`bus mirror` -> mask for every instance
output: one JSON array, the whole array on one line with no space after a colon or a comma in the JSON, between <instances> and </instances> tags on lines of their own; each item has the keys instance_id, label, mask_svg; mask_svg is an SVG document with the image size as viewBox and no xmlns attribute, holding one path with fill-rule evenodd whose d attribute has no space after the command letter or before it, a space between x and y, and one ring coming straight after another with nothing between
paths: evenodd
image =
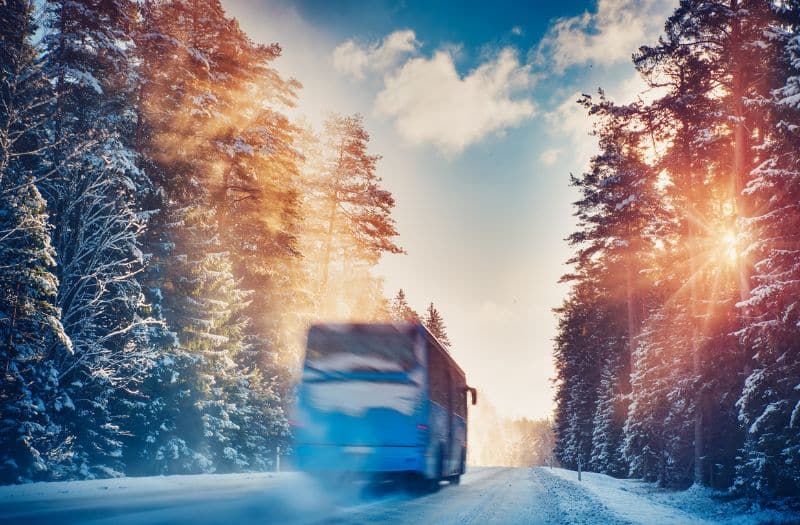
<instances>
[{"instance_id":1,"label":"bus mirror","mask_svg":"<svg viewBox=\"0 0 800 525\"><path fill-rule=\"evenodd\" d=\"M467 392L469 392L471 396L471 404L476 406L477 402L477 392L476 388L471 387L467 387Z\"/></svg>"}]
</instances>

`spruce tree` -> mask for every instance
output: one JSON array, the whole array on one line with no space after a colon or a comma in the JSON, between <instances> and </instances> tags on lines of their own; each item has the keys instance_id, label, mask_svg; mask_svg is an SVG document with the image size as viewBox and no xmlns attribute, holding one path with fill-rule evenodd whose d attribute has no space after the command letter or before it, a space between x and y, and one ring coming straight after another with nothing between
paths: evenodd
<instances>
[{"instance_id":1,"label":"spruce tree","mask_svg":"<svg viewBox=\"0 0 800 525\"><path fill-rule=\"evenodd\" d=\"M562 278L562 282L571 282L583 300L591 300L592 313L581 321L592 325L561 342L565 359L574 359L573 352L579 353L582 373L565 366L562 374L587 373L591 375L572 385L566 380L558 386L567 390L567 395L559 398L559 407L586 407L589 411L576 417L565 431L578 434L561 438L564 457L575 464L580 460L583 468L620 475L627 471L622 452L622 433L631 387L629 376L642 319L643 291L648 282L642 271L651 261L653 238L659 227L663 214L654 191L655 173L641 158L646 116L639 103L623 106L613 104L601 90L597 100L585 95L580 101L596 122L594 132L600 147L600 153L592 158L589 170L581 176L572 178L572 185L579 189L581 198L574 204L580 228L568 239L578 252L568 261L574 269ZM585 306L567 303L561 315L577 315ZM585 428L586 420L593 421L593 428ZM592 451L588 457L583 456L587 447ZM575 322L570 320L562 329Z\"/></svg>"},{"instance_id":2,"label":"spruce tree","mask_svg":"<svg viewBox=\"0 0 800 525\"><path fill-rule=\"evenodd\" d=\"M53 152L53 162L58 165L57 174L40 185L50 207L59 282L57 303L62 312L62 322L74 345L74 355L59 363L60 377L75 401L75 413L63 415L63 425L73 435L71 464L64 466L64 477L122 476L124 469L121 437L127 433L124 397L133 393L151 366L153 355L149 341L148 318L138 275L145 263L139 246L144 223L136 190L146 188L150 182L138 166L130 135L133 67L130 33L136 13L134 1L121 0L113 2L93 1L80 4L67 0L48 1L49 25L45 40L48 75L55 81L56 103L52 132L59 145L73 137L92 137L94 144L77 155L70 155L64 146Z\"/></svg>"},{"instance_id":3,"label":"spruce tree","mask_svg":"<svg viewBox=\"0 0 800 525\"><path fill-rule=\"evenodd\" d=\"M320 266L320 294L324 313L331 314L336 312L338 301L344 299L345 293L356 291L367 281L375 281L368 274L369 267L375 264L383 253L403 253L402 249L394 241L397 233L391 213L395 203L391 193L380 187L381 180L376 173L376 166L380 156L367 153L370 137L364 127L362 115L345 116L333 114L326 122L327 151L325 161L324 176L317 191L323 203L322 259ZM332 271L335 263L341 268L338 275L340 290L334 290ZM355 279L355 286L347 286L347 279Z\"/></svg>"},{"instance_id":4,"label":"spruce tree","mask_svg":"<svg viewBox=\"0 0 800 525\"><path fill-rule=\"evenodd\" d=\"M598 394L594 413L592 439L592 450L589 466L592 470L617 477L623 477L627 475L628 469L623 453L623 423L625 419L627 406L624 402L624 395L620 390L620 357L611 352L603 367L598 388Z\"/></svg>"},{"instance_id":5,"label":"spruce tree","mask_svg":"<svg viewBox=\"0 0 800 525\"><path fill-rule=\"evenodd\" d=\"M3 35L3 44L0 48L0 143L0 365L3 369L0 384L0 484L51 479L53 468L63 462L69 451L63 448L63 433L54 417L59 411L72 409L72 399L62 390L57 365L71 350L71 343L60 322L60 313L55 304L58 281L53 273L55 254L51 242L46 204L34 183L47 177L51 169L46 160L47 151L52 145L44 127L52 110L53 95L51 85L44 76L40 50L31 45L37 29L33 21L34 4L24 0L13 0L0 9L0 31Z\"/></svg>"},{"instance_id":6,"label":"spruce tree","mask_svg":"<svg viewBox=\"0 0 800 525\"><path fill-rule=\"evenodd\" d=\"M291 217L292 187L275 188L296 175L290 143L292 129L281 115L245 101L259 99L272 88L273 97L291 99L293 90L265 65L277 56L280 48L255 46L224 13L218 0L188 3L182 2L145 2L142 13L142 29L137 32L143 76L139 86L137 130L139 147L155 185L151 205L159 210L152 219L145 246L152 260L146 279L158 313L174 335L146 394L154 403L140 403L137 419L144 432L127 443L132 453L156 464L157 473L228 471L266 465L274 455L274 447L285 438L285 425L274 359L280 329L263 308L266 300L275 299L276 272L285 260L294 257L291 234L272 230L274 218ZM253 294L244 290L244 285L266 290L251 308ZM275 209L267 208L278 199L288 203ZM276 417L275 421L263 421L266 414ZM259 91L245 96L250 86Z\"/></svg>"},{"instance_id":7,"label":"spruce tree","mask_svg":"<svg viewBox=\"0 0 800 525\"><path fill-rule=\"evenodd\" d=\"M664 323L676 322L676 329L688 333L681 351L670 356L676 363L664 364L659 374L669 377L676 369L684 372L672 382L672 391L659 393L669 400L670 410L667 414L674 436L667 436L662 444L667 463L675 468L652 473L668 485L707 484L714 478L717 463L711 463L710 440L721 433L736 439L736 421L730 417L733 398L724 393L738 388L736 377L742 362L735 340L726 336L737 329L728 322L737 296L742 290L741 273L729 260L720 238L736 237L737 201L730 160L738 158L742 144L737 134L738 124L745 115L724 117L735 103L736 65L729 60L732 49L741 44L734 29L744 13L738 3L685 1L666 22L665 33L656 46L643 46L634 58L637 68L651 87L660 86L667 93L648 105L650 134L664 145L653 168L668 175L669 183L663 185L663 198L671 219L665 222L660 236L664 247L660 254L658 278L668 304L652 305L653 309L668 308L672 315L664 318ZM662 341L642 341L650 348L675 348ZM669 328L648 332L663 339L670 334ZM710 410L714 401L724 403L715 411ZM723 462L723 470L730 471L731 461ZM686 473L685 465L691 465L691 478ZM754 20L761 8L754 5ZM727 418L718 417L719 413L728 414Z\"/></svg>"},{"instance_id":8,"label":"spruce tree","mask_svg":"<svg viewBox=\"0 0 800 525\"><path fill-rule=\"evenodd\" d=\"M389 310L391 318L394 322L419 322L420 318L418 314L411 308L407 301L405 293L401 288L392 300L389 306Z\"/></svg>"},{"instance_id":9,"label":"spruce tree","mask_svg":"<svg viewBox=\"0 0 800 525\"><path fill-rule=\"evenodd\" d=\"M422 321L425 326L438 341L447 349L452 345L447 334L447 330L441 313L436 308L432 302L428 306L424 319Z\"/></svg>"},{"instance_id":10,"label":"spruce tree","mask_svg":"<svg viewBox=\"0 0 800 525\"><path fill-rule=\"evenodd\" d=\"M749 319L742 331L743 341L753 356L753 368L746 380L738 405L740 421L745 433L735 485L739 491L765 499L796 495L800 488L800 364L798 324L800 320L796 304L800 271L798 267L798 226L800 219L796 204L800 198L797 124L800 120L800 5L787 2L780 11L780 24L771 25L766 32L769 44L782 50L769 65L775 73L769 78L772 95L761 100L767 126L757 146L764 159L751 172L743 195L753 203L754 216L747 224L751 244L748 249L753 261L753 289L751 297L739 305Z\"/></svg>"}]
</instances>

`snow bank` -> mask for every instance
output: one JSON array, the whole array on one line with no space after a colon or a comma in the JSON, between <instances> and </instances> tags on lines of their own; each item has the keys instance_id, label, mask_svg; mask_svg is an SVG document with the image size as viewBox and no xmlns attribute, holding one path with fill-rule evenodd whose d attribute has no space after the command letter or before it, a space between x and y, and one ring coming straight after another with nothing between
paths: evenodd
<instances>
[{"instance_id":1,"label":"snow bank","mask_svg":"<svg viewBox=\"0 0 800 525\"><path fill-rule=\"evenodd\" d=\"M53 525L89 524L100 525L141 525L145 524L204 525L231 523L284 523L303 524L316 521L330 513L338 503L327 488L320 487L315 480L296 472L274 473L222 474L175 476L135 477L99 480L37 483L0 487L0 524Z\"/></svg>"},{"instance_id":2,"label":"snow bank","mask_svg":"<svg viewBox=\"0 0 800 525\"><path fill-rule=\"evenodd\" d=\"M169 491L190 494L198 491L211 490L215 491L238 490L248 486L254 490L262 490L282 482L298 477L299 473L289 472L280 473L257 473L222 475L216 474L139 477L130 477L79 481L45 482L0 486L0 504L19 503L30 503L39 500L51 500L72 499L82 497L130 497L147 495Z\"/></svg>"},{"instance_id":3,"label":"snow bank","mask_svg":"<svg viewBox=\"0 0 800 525\"><path fill-rule=\"evenodd\" d=\"M637 480L621 480L606 475L588 472L582 473L582 481L578 481L576 471L555 468L551 469L542 468L541 471L571 482L582 487L620 518L638 524L709 524L746 525L762 523L800 523L800 513L785 511L754 509L746 500L723 500L721 492L701 487L694 487L684 491L663 490L653 484Z\"/></svg>"}]
</instances>

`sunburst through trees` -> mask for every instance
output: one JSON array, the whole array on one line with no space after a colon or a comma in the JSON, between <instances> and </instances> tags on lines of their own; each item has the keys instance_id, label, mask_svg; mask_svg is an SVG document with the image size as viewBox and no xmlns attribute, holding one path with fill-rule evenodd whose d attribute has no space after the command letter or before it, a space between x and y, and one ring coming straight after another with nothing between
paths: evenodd
<instances>
[{"instance_id":1,"label":"sunburst through trees","mask_svg":"<svg viewBox=\"0 0 800 525\"><path fill-rule=\"evenodd\" d=\"M797 50L800 10L798 3L742 0L708 1L686 0L666 22L664 34L655 45L641 47L633 62L650 90L647 99L624 105L614 104L602 94L581 100L595 122L600 153L592 159L590 170L573 180L582 197L575 204L580 229L569 238L577 253L565 281L572 283L571 295L557 311L561 322L556 343L558 458L568 466L589 465L600 472L641 477L670 486L707 485L735 488L764 497L796 495L800 487L796 467L800 462L800 399L798 367L796 284L800 271L796 241L797 203L798 58Z\"/></svg>"}]
</instances>

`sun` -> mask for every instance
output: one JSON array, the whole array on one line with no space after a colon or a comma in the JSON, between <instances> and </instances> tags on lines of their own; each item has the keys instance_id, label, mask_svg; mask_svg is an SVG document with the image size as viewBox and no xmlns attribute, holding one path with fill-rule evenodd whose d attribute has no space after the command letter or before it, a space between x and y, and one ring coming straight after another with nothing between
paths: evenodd
<instances>
[{"instance_id":1,"label":"sun","mask_svg":"<svg viewBox=\"0 0 800 525\"><path fill-rule=\"evenodd\" d=\"M720 241L720 249L722 257L730 263L735 263L739 256L738 249L738 240L735 232L729 230L723 232Z\"/></svg>"}]
</instances>

